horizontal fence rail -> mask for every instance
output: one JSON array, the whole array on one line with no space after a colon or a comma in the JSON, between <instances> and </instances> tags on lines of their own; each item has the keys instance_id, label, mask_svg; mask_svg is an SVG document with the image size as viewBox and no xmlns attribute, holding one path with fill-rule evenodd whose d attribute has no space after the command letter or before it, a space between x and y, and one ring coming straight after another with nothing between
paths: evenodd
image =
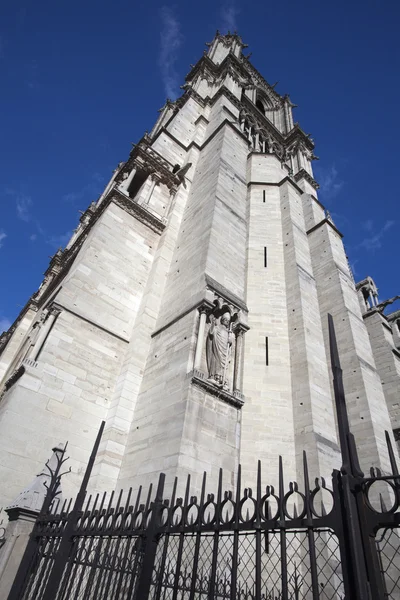
<instances>
[{"instance_id":1,"label":"horizontal fence rail","mask_svg":"<svg viewBox=\"0 0 400 600\"><path fill-rule=\"evenodd\" d=\"M241 468L239 464L234 490L223 490L223 471L220 470L216 493L207 493L207 476L204 472L199 496L191 494L191 477L187 476L184 497L177 497L178 479L174 483L171 499L164 499L165 475L161 473L156 489L123 492L86 497L86 490L104 425L100 429L79 493L74 503L57 501L65 449L58 461L42 510L37 519L8 600L219 600L400 600L400 477L390 435L386 432L390 474L372 468L367 478L360 469L355 441L349 427L340 365L332 319L329 318L331 358L336 408L343 464L341 470L333 470L331 490L322 477L310 485L307 455L303 452L302 487L292 481L285 481L282 457L278 460L278 488L262 484L262 464L258 461L256 489L243 488Z\"/></svg>"}]
</instances>

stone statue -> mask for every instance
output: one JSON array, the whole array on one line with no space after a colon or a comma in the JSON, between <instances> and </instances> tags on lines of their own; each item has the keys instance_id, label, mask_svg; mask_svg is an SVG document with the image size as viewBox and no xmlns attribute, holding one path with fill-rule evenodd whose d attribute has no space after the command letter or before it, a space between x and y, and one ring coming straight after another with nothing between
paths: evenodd
<instances>
[{"instance_id":1,"label":"stone statue","mask_svg":"<svg viewBox=\"0 0 400 600\"><path fill-rule=\"evenodd\" d=\"M225 382L228 357L233 338L233 334L230 330L230 324L231 316L229 312L225 312L221 317L218 324L215 314L210 316L211 321L211 325L209 329L206 345L206 355L209 379L222 386Z\"/></svg>"}]
</instances>

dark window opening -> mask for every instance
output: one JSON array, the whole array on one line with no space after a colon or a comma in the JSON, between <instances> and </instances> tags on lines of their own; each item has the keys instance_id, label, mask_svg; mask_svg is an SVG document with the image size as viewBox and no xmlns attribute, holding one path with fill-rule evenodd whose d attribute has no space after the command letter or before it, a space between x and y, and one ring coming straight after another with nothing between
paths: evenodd
<instances>
[{"instance_id":1,"label":"dark window opening","mask_svg":"<svg viewBox=\"0 0 400 600\"><path fill-rule=\"evenodd\" d=\"M256 102L256 106L265 116L265 111L263 103L262 103L258 98Z\"/></svg>"},{"instance_id":2,"label":"dark window opening","mask_svg":"<svg viewBox=\"0 0 400 600\"><path fill-rule=\"evenodd\" d=\"M265 337L265 343L266 361L266 366L270 365L269 364L269 354L268 341L268 337Z\"/></svg>"},{"instance_id":3,"label":"dark window opening","mask_svg":"<svg viewBox=\"0 0 400 600\"><path fill-rule=\"evenodd\" d=\"M148 175L148 173L142 170L138 169L128 189L128 194L130 198L135 198L135 197L138 193L146 180Z\"/></svg>"},{"instance_id":4,"label":"dark window opening","mask_svg":"<svg viewBox=\"0 0 400 600\"><path fill-rule=\"evenodd\" d=\"M264 204L266 201L266 197L265 190L263 190L263 200Z\"/></svg>"},{"instance_id":5,"label":"dark window opening","mask_svg":"<svg viewBox=\"0 0 400 600\"><path fill-rule=\"evenodd\" d=\"M264 267L267 267L267 247L264 247Z\"/></svg>"}]
</instances>

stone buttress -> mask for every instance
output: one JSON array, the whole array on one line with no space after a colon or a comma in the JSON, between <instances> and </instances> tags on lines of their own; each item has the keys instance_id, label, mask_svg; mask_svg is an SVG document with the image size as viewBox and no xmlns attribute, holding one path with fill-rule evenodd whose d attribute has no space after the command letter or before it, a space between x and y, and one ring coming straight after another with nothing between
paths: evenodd
<instances>
[{"instance_id":1,"label":"stone buttress","mask_svg":"<svg viewBox=\"0 0 400 600\"><path fill-rule=\"evenodd\" d=\"M153 129L134 146L127 161L119 164L100 198L88 207L66 249L56 252L41 284L9 331L2 335L0 425L0 479L3 484L0 506L12 499L42 464L49 446L68 439L72 473L65 481L65 495L75 494L101 421L107 421L91 484L97 490L146 486L165 471L170 490L174 478L191 474L193 488L198 490L204 470L211 490L216 486L220 466L224 469L224 485L232 488L238 463L242 462L245 485L254 485L258 458L263 461L263 480L277 484L278 456L283 455L286 478L301 480L302 451L307 449L311 476L328 475L340 462L333 405L327 334L327 313L334 315L351 423L363 463L386 466L383 448L384 430L392 428L379 373L339 232L317 197L318 185L312 176L313 142L293 120L291 98L279 95L246 58L239 35L217 35L187 76L182 97L165 104Z\"/></svg>"}]
</instances>

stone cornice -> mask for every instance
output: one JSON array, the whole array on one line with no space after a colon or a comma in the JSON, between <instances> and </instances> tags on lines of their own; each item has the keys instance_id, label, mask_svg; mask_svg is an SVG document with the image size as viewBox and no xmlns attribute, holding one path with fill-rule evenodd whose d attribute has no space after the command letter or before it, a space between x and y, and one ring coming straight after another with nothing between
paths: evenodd
<instances>
[{"instance_id":1,"label":"stone cornice","mask_svg":"<svg viewBox=\"0 0 400 600\"><path fill-rule=\"evenodd\" d=\"M305 179L313 188L317 190L320 186L319 185L313 177L303 168L297 172L294 176L295 181L299 181L301 179Z\"/></svg>"},{"instance_id":2,"label":"stone cornice","mask_svg":"<svg viewBox=\"0 0 400 600\"><path fill-rule=\"evenodd\" d=\"M400 319L400 310L397 310L393 312L388 314L387 317L388 321L393 321L399 319Z\"/></svg>"},{"instance_id":3,"label":"stone cornice","mask_svg":"<svg viewBox=\"0 0 400 600\"><path fill-rule=\"evenodd\" d=\"M110 193L110 200L132 216L160 235L164 231L166 224L145 208L124 194L117 188L113 188Z\"/></svg>"},{"instance_id":4,"label":"stone cornice","mask_svg":"<svg viewBox=\"0 0 400 600\"><path fill-rule=\"evenodd\" d=\"M247 187L249 187L253 185L270 186L275 186L279 187L285 183L288 183L292 185L300 194L304 194L305 192L295 183L291 177L287 176L284 178L279 182L267 182L251 181L247 183Z\"/></svg>"},{"instance_id":5,"label":"stone cornice","mask_svg":"<svg viewBox=\"0 0 400 600\"><path fill-rule=\"evenodd\" d=\"M128 160L119 172L115 180L117 184L123 181L124 175L128 176L130 172L133 168L139 168L151 174L156 174L160 182L166 185L172 191L176 191L180 182L178 178L172 171L174 165L170 164L164 157L151 147L152 139L146 134L133 149Z\"/></svg>"},{"instance_id":6,"label":"stone cornice","mask_svg":"<svg viewBox=\"0 0 400 600\"><path fill-rule=\"evenodd\" d=\"M207 274L205 274L206 287L215 292L226 300L228 304L231 304L237 308L242 310L248 313L248 308L245 302L211 277Z\"/></svg>"},{"instance_id":7,"label":"stone cornice","mask_svg":"<svg viewBox=\"0 0 400 600\"><path fill-rule=\"evenodd\" d=\"M192 384L197 386L201 388L211 395L212 395L232 406L239 410L243 407L245 399L242 393L236 391L233 393L222 388L207 380L202 372L196 370L191 373L192 377L191 380Z\"/></svg>"},{"instance_id":8,"label":"stone cornice","mask_svg":"<svg viewBox=\"0 0 400 600\"><path fill-rule=\"evenodd\" d=\"M329 225L340 237L341 238L343 238L343 235L329 219L325 218L308 230L307 230L306 234L308 235L315 231L319 228L325 224Z\"/></svg>"}]
</instances>

